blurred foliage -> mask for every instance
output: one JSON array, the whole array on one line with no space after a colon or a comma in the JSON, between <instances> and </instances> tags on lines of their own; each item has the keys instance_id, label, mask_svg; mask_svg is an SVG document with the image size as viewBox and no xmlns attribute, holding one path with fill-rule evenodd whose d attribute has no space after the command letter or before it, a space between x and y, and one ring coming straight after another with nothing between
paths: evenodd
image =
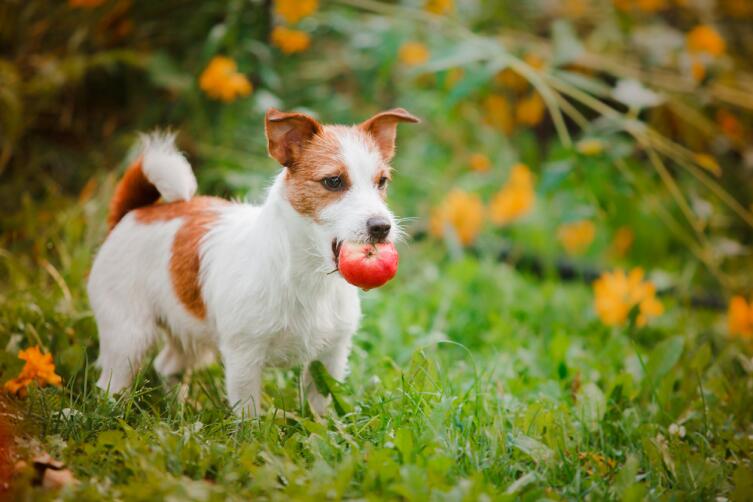
<instances>
[{"instance_id":1,"label":"blurred foliage","mask_svg":"<svg viewBox=\"0 0 753 502\"><path fill-rule=\"evenodd\" d=\"M7 382L23 370L18 351L37 344L52 356L65 388L31 388L26 404L46 448L66 459L84 482L63 494L74 499L175 497L202 500L236 496L435 499L686 498L751 499L751 389L753 174L753 3L746 0L394 0L239 0L221 1L72 0L6 0L0 4L0 316L0 381ZM383 291L369 292L349 383L339 385L319 375L343 414L314 421L300 400L292 371L275 371L267 378L265 399L279 408L259 422L239 423L224 404L220 369L214 366L191 381L186 402L147 369L131 392L111 401L91 390L98 341L83 289L93 253L104 237L106 202L138 132L165 126L180 130L179 141L195 168L203 192L259 200L278 167L267 157L262 121L269 106L306 111L328 122L355 123L382 109L401 105L423 118L423 126L401 131L390 204L417 241L403 250L401 275ZM552 272L563 255L576 264L606 271L593 288L554 282ZM732 296L727 318L687 308L693 290ZM544 278L534 280L492 260L502 249L515 259L529 252L541 260Z\"/></svg>"},{"instance_id":2,"label":"blurred foliage","mask_svg":"<svg viewBox=\"0 0 753 502\"><path fill-rule=\"evenodd\" d=\"M136 131L166 126L181 130L181 145L193 159L205 192L258 195L275 168L266 156L260 117L268 106L304 109L328 121L357 121L382 108L401 104L425 119L422 131L407 132L397 164L402 176L392 192L399 213L420 218L409 225L412 232L442 228L454 217L446 210L432 210L452 189L475 192L489 208L489 224L475 224L473 235L449 223L448 230L462 233L461 243L491 250L500 246L520 246L550 259L564 252L607 267L635 261L652 271L660 267L675 274L674 285L685 291L693 281L708 288L748 293L753 219L750 177L753 157L749 144L753 98L747 90L751 82L751 9L745 1L615 1L449 2L338 0L319 5L318 1L144 2L129 0L52 2L11 0L0 5L0 76L2 209L11 216L24 196L40 199L50 194L79 192L93 176L119 165ZM560 227L580 221L593 225L594 241L575 253L569 252ZM532 172L531 190L521 191L503 185L519 162ZM630 247L613 253L619 231L632 233ZM12 216L1 221L4 233L23 233ZM449 220L428 226L428 216L441 211Z\"/></svg>"}]
</instances>

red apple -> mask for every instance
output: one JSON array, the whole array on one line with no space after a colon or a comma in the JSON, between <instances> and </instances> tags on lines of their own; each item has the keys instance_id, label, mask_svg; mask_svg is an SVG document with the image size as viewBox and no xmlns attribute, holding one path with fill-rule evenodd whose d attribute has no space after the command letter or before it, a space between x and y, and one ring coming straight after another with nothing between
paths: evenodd
<instances>
[{"instance_id":1,"label":"red apple","mask_svg":"<svg viewBox=\"0 0 753 502\"><path fill-rule=\"evenodd\" d=\"M380 287L392 278L397 272L399 257L396 249L393 243L366 244L349 242L345 241L340 247L338 255L338 268L341 274L346 281L365 290Z\"/></svg>"}]
</instances>

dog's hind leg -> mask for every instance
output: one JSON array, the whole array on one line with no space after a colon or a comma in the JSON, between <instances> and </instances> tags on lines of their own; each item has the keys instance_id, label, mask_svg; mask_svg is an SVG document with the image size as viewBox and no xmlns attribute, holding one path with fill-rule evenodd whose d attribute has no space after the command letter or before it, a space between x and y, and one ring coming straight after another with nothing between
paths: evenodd
<instances>
[{"instance_id":1,"label":"dog's hind leg","mask_svg":"<svg viewBox=\"0 0 753 502\"><path fill-rule=\"evenodd\" d=\"M95 310L99 330L100 352L97 364L102 371L97 384L101 389L116 393L128 386L141 367L145 354L154 343L156 335L156 326L151 320L143 316L109 316Z\"/></svg>"},{"instance_id":2,"label":"dog's hind leg","mask_svg":"<svg viewBox=\"0 0 753 502\"><path fill-rule=\"evenodd\" d=\"M168 336L163 347L154 360L154 366L156 371L164 378L169 380L187 369L186 360L186 356L180 346Z\"/></svg>"}]
</instances>

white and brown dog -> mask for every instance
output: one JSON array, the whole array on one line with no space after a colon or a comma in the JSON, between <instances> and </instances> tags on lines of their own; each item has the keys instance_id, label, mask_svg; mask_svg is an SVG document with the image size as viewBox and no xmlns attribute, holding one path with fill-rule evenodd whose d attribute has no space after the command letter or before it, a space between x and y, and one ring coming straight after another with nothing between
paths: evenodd
<instances>
[{"instance_id":1,"label":"white and brown dog","mask_svg":"<svg viewBox=\"0 0 753 502\"><path fill-rule=\"evenodd\" d=\"M168 377L205 363L218 351L224 363L228 399L240 414L255 415L259 410L263 367L270 365L305 365L303 383L311 407L320 414L328 402L317 390L307 370L309 362L320 359L334 378L344 378L351 345L361 314L358 290L332 271L337 268L336 248L340 242L391 242L398 234L395 219L385 203L398 122L419 122L413 115L400 108L381 113L356 126L322 125L309 115L268 110L265 125L270 155L283 166L261 206L195 195L197 184L190 165L174 145L173 136L153 135L143 140L143 151L118 183L110 206L109 223L111 230L94 261L88 284L89 299L99 328L101 375L97 385L114 393L129 385L149 349L164 335L164 346L154 361L157 372Z\"/></svg>"}]
</instances>

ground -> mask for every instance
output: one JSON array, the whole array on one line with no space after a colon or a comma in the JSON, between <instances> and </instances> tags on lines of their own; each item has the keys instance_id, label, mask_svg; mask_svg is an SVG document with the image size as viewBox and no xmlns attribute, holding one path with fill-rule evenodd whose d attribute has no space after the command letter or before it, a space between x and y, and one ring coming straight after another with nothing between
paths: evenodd
<instances>
[{"instance_id":1,"label":"ground","mask_svg":"<svg viewBox=\"0 0 753 502\"><path fill-rule=\"evenodd\" d=\"M740 343L728 340L723 315L685 307L664 296L666 313L647 327L606 328L594 313L592 287L582 281L566 282L527 275L506 264L469 253L451 258L433 243L420 238L402 245L400 274L387 287L363 293L364 319L351 358L351 371L343 386L331 384L337 405L324 417L312 417L298 391L299 369L268 371L265 382L265 415L259 420L239 420L225 404L222 367L215 365L196 374L182 386L162 382L152 368L143 372L131 390L111 399L95 388L96 329L82 288L91 254L103 233L104 198L82 198L77 203L55 208L30 205L26 216L41 223L25 237L61 268L44 259L37 268L20 253L2 255L11 282L2 290L1 329L9 350L1 361L8 367L23 336L34 336L53 353L65 385L32 390L26 399L13 399L9 405L26 415L20 451L46 451L66 464L80 483L63 487L62 499L180 500L364 498L422 500L591 499L750 498L752 475L746 463L753 449L751 391L753 364ZM17 488L35 497L53 497L56 492L28 485Z\"/></svg>"}]
</instances>

